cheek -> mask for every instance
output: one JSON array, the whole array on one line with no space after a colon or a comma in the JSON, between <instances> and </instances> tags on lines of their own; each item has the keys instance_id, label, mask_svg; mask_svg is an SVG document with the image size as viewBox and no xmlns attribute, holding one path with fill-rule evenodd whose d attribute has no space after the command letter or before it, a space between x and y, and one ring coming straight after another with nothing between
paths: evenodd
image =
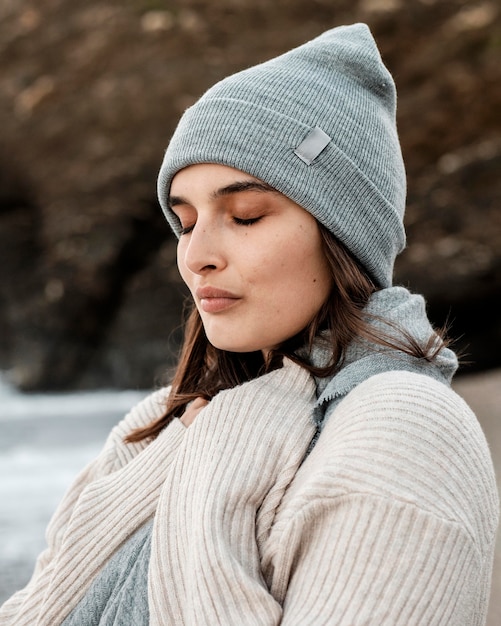
<instances>
[{"instance_id":1,"label":"cheek","mask_svg":"<svg viewBox=\"0 0 501 626\"><path fill-rule=\"evenodd\" d=\"M282 267L286 267L289 271L294 272L297 276L314 278L318 275L326 276L327 272L327 263L323 255L321 243L315 231L299 229L295 237L290 237L284 244L281 257L282 261Z\"/></svg>"},{"instance_id":2,"label":"cheek","mask_svg":"<svg viewBox=\"0 0 501 626\"><path fill-rule=\"evenodd\" d=\"M287 271L293 284L292 288L300 304L301 308L318 310L331 291L332 280L327 261L322 253L321 242L314 239L313 243L309 239L298 244L295 250L290 250L285 262L288 264Z\"/></svg>"},{"instance_id":3,"label":"cheek","mask_svg":"<svg viewBox=\"0 0 501 626\"><path fill-rule=\"evenodd\" d=\"M253 271L249 273L249 283L264 287L270 293L278 306L291 306L303 309L320 308L330 292L332 281L326 260L321 252L321 243L311 239L298 236L276 242L272 252L262 256L253 263L249 263L246 267L253 267Z\"/></svg>"}]
</instances>

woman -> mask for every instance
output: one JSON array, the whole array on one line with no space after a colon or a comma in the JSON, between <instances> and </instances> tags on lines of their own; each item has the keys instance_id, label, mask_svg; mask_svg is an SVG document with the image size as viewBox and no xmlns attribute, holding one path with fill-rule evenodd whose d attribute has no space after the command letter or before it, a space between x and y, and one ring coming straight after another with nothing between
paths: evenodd
<instances>
[{"instance_id":1,"label":"woman","mask_svg":"<svg viewBox=\"0 0 501 626\"><path fill-rule=\"evenodd\" d=\"M427 321L422 298L392 284L393 263L404 244L405 175L395 124L395 88L366 25L337 28L280 57L230 77L213 87L184 115L168 147L159 177L159 201L178 238L178 266L196 304L187 323L185 344L171 388L158 391L138 406L113 430L101 455L81 474L61 504L47 531L48 549L40 557L31 583L7 602L0 613L2 625L171 624L422 624L477 625L485 623L498 513L495 479L487 445L474 415L449 386L457 360Z\"/></svg>"}]
</instances>

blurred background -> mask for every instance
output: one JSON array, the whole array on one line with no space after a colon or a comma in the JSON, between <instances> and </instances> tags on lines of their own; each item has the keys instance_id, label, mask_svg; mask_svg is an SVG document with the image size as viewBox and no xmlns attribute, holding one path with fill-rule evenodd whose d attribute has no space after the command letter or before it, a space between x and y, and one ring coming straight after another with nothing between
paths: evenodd
<instances>
[{"instance_id":1,"label":"blurred background","mask_svg":"<svg viewBox=\"0 0 501 626\"><path fill-rule=\"evenodd\" d=\"M164 149L181 113L208 87L226 75L276 55L339 24L366 21L370 26L399 90L398 123L408 173L407 248L397 262L396 281L426 295L431 319L440 326L448 319L457 347L467 354L456 386L478 413L492 449L496 465L501 472L501 162L501 8L499 0L157 0L2 0L0 4L0 331L0 421L2 428L0 472L0 571L16 571L22 546L31 561L34 529L9 544L21 506L37 506L46 490L56 502L77 464L94 454L106 431L132 397L119 390L145 390L159 384L175 360L184 295L175 266L175 244L156 201L155 184ZM501 554L498 550L490 618L492 626L501 622ZM68 442L81 418L97 425L82 433L85 454L68 456ZM46 480L34 497L33 476L50 457ZM0 602L25 573L14 574L3 587L0 573ZM44 510L38 524L42 528L50 512ZM101 389L118 390L103 397Z\"/></svg>"}]
</instances>

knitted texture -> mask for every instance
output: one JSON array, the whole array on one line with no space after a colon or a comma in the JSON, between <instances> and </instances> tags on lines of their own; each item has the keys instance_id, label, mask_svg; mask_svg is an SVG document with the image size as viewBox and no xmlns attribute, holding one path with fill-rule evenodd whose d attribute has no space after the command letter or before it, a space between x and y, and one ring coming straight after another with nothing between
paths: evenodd
<instances>
[{"instance_id":1,"label":"knitted texture","mask_svg":"<svg viewBox=\"0 0 501 626\"><path fill-rule=\"evenodd\" d=\"M153 522L150 520L136 531L127 541L122 548L111 557L106 566L95 579L86 594L72 612L64 621L61 626L115 626L128 624L132 626L149 626L148 590L147 585L149 560L151 545L151 531Z\"/></svg>"},{"instance_id":2,"label":"knitted texture","mask_svg":"<svg viewBox=\"0 0 501 626\"><path fill-rule=\"evenodd\" d=\"M166 216L175 233L180 234L180 223L167 204L172 177L182 168L195 163L215 163L230 166L248 173L266 182L310 212L342 242L362 264L380 287L391 285L395 257L405 246L403 223L406 187L405 172L395 123L396 93L393 79L383 63L375 42L367 26L362 24L335 28L303 45L269 61L233 75L216 84L184 113L167 149L158 179L159 199Z\"/></svg>"}]
</instances>

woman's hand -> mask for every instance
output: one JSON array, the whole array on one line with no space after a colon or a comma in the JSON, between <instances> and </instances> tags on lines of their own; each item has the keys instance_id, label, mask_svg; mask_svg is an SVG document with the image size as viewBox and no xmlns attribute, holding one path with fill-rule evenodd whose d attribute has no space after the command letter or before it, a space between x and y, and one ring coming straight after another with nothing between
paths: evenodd
<instances>
[{"instance_id":1,"label":"woman's hand","mask_svg":"<svg viewBox=\"0 0 501 626\"><path fill-rule=\"evenodd\" d=\"M198 397L190 403L183 414L180 419L184 426L189 427L187 426L191 425L195 418L202 409L210 403L207 400L201 397Z\"/></svg>"}]
</instances>

